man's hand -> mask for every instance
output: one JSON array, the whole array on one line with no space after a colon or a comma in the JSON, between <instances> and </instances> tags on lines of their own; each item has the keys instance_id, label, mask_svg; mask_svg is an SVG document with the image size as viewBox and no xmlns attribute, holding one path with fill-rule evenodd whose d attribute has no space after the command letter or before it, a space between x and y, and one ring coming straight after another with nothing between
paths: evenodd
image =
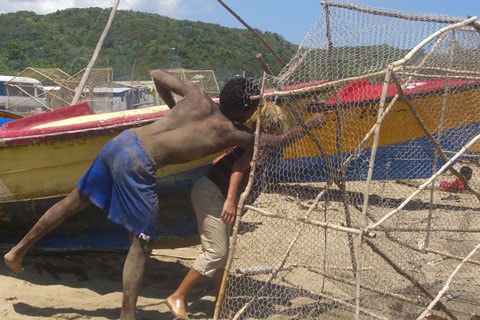
<instances>
[{"instance_id":1,"label":"man's hand","mask_svg":"<svg viewBox=\"0 0 480 320\"><path fill-rule=\"evenodd\" d=\"M306 124L308 128L315 128L317 129L322 128L326 125L325 114L321 113L315 113L314 115L305 121L305 125Z\"/></svg>"},{"instance_id":2,"label":"man's hand","mask_svg":"<svg viewBox=\"0 0 480 320\"><path fill-rule=\"evenodd\" d=\"M235 220L237 205L236 201L229 200L227 199L224 203L224 205L220 217L224 223L233 224Z\"/></svg>"}]
</instances>

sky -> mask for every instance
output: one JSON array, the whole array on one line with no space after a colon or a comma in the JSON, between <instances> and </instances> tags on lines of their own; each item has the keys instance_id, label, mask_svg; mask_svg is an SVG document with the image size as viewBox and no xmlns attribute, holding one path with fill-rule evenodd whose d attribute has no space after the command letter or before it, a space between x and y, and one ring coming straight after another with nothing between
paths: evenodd
<instances>
[{"instance_id":1,"label":"sky","mask_svg":"<svg viewBox=\"0 0 480 320\"><path fill-rule=\"evenodd\" d=\"M249 25L254 28L279 34L286 40L299 45L320 16L322 8L319 0L222 0L229 7ZM235 28L245 28L233 15L224 8L218 0L120 0L118 9L154 13L176 19L207 22ZM456 17L480 16L480 0L328 0L334 2L346 2L369 7L390 9L415 13L426 13L443 14ZM0 13L14 12L24 10L32 11L38 14L45 14L68 8L76 8L97 7L112 8L116 0L0 0Z\"/></svg>"}]
</instances>

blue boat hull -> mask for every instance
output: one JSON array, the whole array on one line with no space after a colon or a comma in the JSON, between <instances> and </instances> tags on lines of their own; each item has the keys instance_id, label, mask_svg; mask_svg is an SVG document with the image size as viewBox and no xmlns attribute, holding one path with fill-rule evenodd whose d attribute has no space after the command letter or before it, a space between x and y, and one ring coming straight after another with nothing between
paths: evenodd
<instances>
[{"instance_id":1,"label":"blue boat hull","mask_svg":"<svg viewBox=\"0 0 480 320\"><path fill-rule=\"evenodd\" d=\"M206 173L209 167L208 165L158 179L157 184L160 206L155 238L155 248L171 248L191 245L199 243L198 229L195 215L190 200L190 190L195 180ZM93 205L69 218L59 227L37 242L33 250L42 251L77 250L116 250L129 248L129 241L128 234L124 227L108 220L105 213ZM0 246L7 249L20 240L47 209L63 197L50 197L40 199L4 202L0 204L0 231L1 237Z\"/></svg>"},{"instance_id":2,"label":"blue boat hull","mask_svg":"<svg viewBox=\"0 0 480 320\"><path fill-rule=\"evenodd\" d=\"M380 147L377 151L372 180L422 179L429 178L432 174L434 167L434 159L437 158L436 170L445 164L435 152L435 148L429 139L425 136L421 138L396 144ZM280 159L282 154L275 154L270 157L266 176L275 176L276 181L286 183L319 182L327 182L331 174L339 176L338 156L333 155L322 157L317 156L294 159ZM442 133L442 140L435 134L434 138L439 141L444 141L439 145L443 150L447 150L451 153L456 152L480 132L480 123L475 123L460 128L456 128ZM371 149L366 149L356 154L354 158L343 171L345 181L365 181L367 178L369 163L371 155ZM327 171L327 158L333 167L333 173ZM352 153L342 153L342 159L348 158Z\"/></svg>"}]
</instances>

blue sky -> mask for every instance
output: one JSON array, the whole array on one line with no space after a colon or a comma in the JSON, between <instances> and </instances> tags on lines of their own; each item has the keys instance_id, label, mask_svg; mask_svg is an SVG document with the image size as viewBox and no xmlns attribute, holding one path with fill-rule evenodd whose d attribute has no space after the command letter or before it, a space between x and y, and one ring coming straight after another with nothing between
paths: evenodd
<instances>
[{"instance_id":1,"label":"blue sky","mask_svg":"<svg viewBox=\"0 0 480 320\"><path fill-rule=\"evenodd\" d=\"M299 45L304 37L320 16L322 8L319 0L222 0L246 22L252 27L264 31L271 31L279 34L287 40ZM245 28L216 0L120 0L119 9L156 13L177 19L182 19L219 24L226 27ZM377 8L383 8L411 12L444 14L457 17L480 16L480 0L474 0L338 0L334 0L338 2L345 2ZM112 7L115 2L114 0L1 0L0 4L0 13L13 12L21 10L27 10L42 14L73 7Z\"/></svg>"}]
</instances>

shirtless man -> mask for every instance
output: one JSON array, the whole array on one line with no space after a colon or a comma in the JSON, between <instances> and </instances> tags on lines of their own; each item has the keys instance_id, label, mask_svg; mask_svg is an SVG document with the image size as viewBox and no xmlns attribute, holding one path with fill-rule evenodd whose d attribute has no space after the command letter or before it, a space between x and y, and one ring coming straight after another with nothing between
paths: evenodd
<instances>
[{"instance_id":1,"label":"shirtless man","mask_svg":"<svg viewBox=\"0 0 480 320\"><path fill-rule=\"evenodd\" d=\"M254 136L251 130L239 124L250 118L257 108L259 102L249 97L260 94L258 88L243 78L236 78L227 83L220 94L220 102L219 106L196 84L182 80L162 70L154 70L151 74L159 95L171 109L166 115L151 124L133 129L125 130L106 144L90 167L70 194L47 210L22 240L3 256L6 265L15 272L23 272L22 261L29 248L45 235L57 227L70 216L82 210L92 203L106 211L110 220L123 225L129 232L131 243L123 269L123 293L120 320L134 320L139 290L143 277L146 260L150 253L158 206L158 200L155 188L155 171L165 165L188 162L236 146L252 151L254 142ZM176 104L172 92L184 97Z\"/></svg>"},{"instance_id":2,"label":"shirtless man","mask_svg":"<svg viewBox=\"0 0 480 320\"><path fill-rule=\"evenodd\" d=\"M206 276L213 279L215 292L215 299L218 300L224 272L224 268L227 262L229 247L230 228L237 216L237 207L240 194L244 189L248 181L248 173L253 155L242 148L235 147L213 160L210 170L195 182L191 191L191 200L196 215L202 250L190 269L175 291L167 299L166 304L176 319L188 319L185 301L189 293L202 277ZM303 136L307 132L300 126L287 130L281 124L284 120L282 115L277 115L273 112L262 116L260 131L262 133L275 134L275 138L270 137L270 146L256 160L265 160L271 150L290 145ZM317 113L304 122L307 128L321 128L325 126L325 115ZM246 201L250 203L254 201L260 190L255 190ZM262 170L257 165L255 174L261 175Z\"/></svg>"}]
</instances>

